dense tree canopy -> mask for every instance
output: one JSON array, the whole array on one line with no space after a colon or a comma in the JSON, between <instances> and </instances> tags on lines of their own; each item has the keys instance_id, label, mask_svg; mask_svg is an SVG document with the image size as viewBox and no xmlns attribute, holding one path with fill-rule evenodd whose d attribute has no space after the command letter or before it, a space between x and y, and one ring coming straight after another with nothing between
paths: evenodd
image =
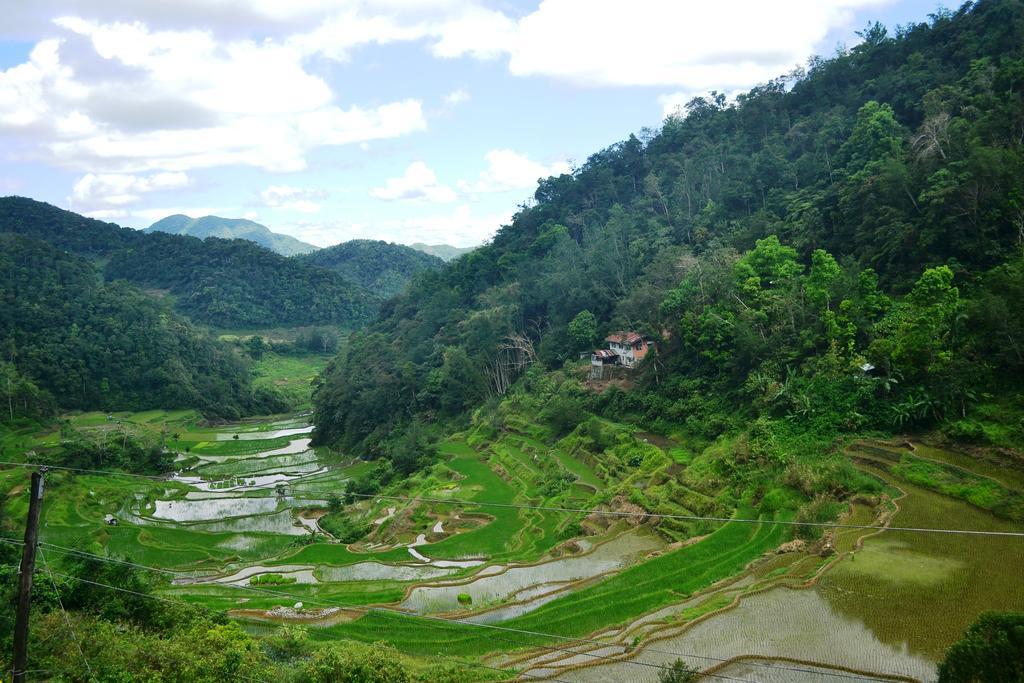
<instances>
[{"instance_id":1,"label":"dense tree canopy","mask_svg":"<svg viewBox=\"0 0 1024 683\"><path fill-rule=\"evenodd\" d=\"M326 324L352 328L361 326L373 317L380 297L333 272L273 253L247 240L205 239L159 232L145 233L88 218L22 197L0 198L0 232L13 232L42 240L56 247L92 260L102 269L106 280L123 280L170 295L178 311L198 322L221 328L291 326Z\"/></svg>"},{"instance_id":2,"label":"dense tree canopy","mask_svg":"<svg viewBox=\"0 0 1024 683\"><path fill-rule=\"evenodd\" d=\"M440 269L444 263L440 258L403 245L374 240L352 240L310 253L296 258L306 263L338 272L347 280L385 297L401 292L412 276L421 271Z\"/></svg>"},{"instance_id":3,"label":"dense tree canopy","mask_svg":"<svg viewBox=\"0 0 1024 683\"><path fill-rule=\"evenodd\" d=\"M54 407L91 409L129 409L196 406L211 416L235 417L243 413L272 411L281 407L276 397L253 392L246 366L232 352L175 314L167 305L122 282L102 283L90 263L42 242L17 235L0 233L0 339L2 358L0 373L6 400L3 418L38 417Z\"/></svg>"},{"instance_id":4,"label":"dense tree canopy","mask_svg":"<svg viewBox=\"0 0 1024 683\"><path fill-rule=\"evenodd\" d=\"M1024 372L1021 322L1013 311L1024 281L1024 5L1008 0L984 0L889 33L878 24L867 29L861 44L741 95L732 104L719 94L695 99L657 131L644 131L595 154L572 173L540 180L533 205L524 208L485 245L438 271L418 274L414 286L382 307L380 321L354 338L327 371L317 396L319 439L378 450L414 420L461 415L504 390L494 373L515 355L553 368L574 357L592 333L587 313L594 317L597 335L628 328L660 340L636 390L622 399L645 420L674 420L709 436L758 414L851 428L965 420L981 393L1007 390Z\"/></svg>"}]
</instances>

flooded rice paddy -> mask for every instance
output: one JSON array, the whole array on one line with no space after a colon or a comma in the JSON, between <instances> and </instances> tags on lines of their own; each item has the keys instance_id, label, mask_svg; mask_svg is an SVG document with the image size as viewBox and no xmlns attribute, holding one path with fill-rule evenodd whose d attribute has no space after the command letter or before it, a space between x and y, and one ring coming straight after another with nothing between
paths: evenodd
<instances>
[{"instance_id":1,"label":"flooded rice paddy","mask_svg":"<svg viewBox=\"0 0 1024 683\"><path fill-rule=\"evenodd\" d=\"M846 532L845 554L808 584L760 588L750 593L733 590L733 604L686 625L657 624L659 615L650 615L644 628L640 620L609 635L643 636L639 647L578 648L588 654L542 655L527 663L528 675L571 681L658 681L659 666L669 666L680 653L695 655L684 660L720 675L760 681L834 681L837 675L861 675L870 680L936 681L936 663L982 610L1024 610L1024 541L1019 538L889 530L880 533ZM1021 531L1021 525L998 518L967 503L894 478L879 462L865 461L860 467L903 491L890 526L991 531ZM734 663L701 660L703 653ZM957 459L957 454L943 453L945 460ZM959 465L972 465L960 457Z\"/></svg>"},{"instance_id":2,"label":"flooded rice paddy","mask_svg":"<svg viewBox=\"0 0 1024 683\"><path fill-rule=\"evenodd\" d=\"M361 464L340 465L310 447L312 426L293 419L260 425L248 424L201 434L205 445L178 464L193 464L140 494L126 496L116 517L136 540L128 549L140 557L169 550L182 579L173 589L199 599L215 594L261 619L275 621L274 607L293 607L289 591L336 591L347 596L372 587L368 604L384 604L411 614L441 616L469 624L498 624L530 613L666 550L666 542L647 526L614 529L571 542L571 552L544 549L522 556L501 555L470 543L439 545L501 522L475 509L452 511L373 499L360 507L358 522L371 530L369 539L356 547L336 541L319 526L330 493L343 491L350 465L356 473ZM714 675L749 681L815 683L836 679L837 673L869 680L936 680L935 663L982 610L1024 608L1024 539L916 532L847 530L833 537L838 555L826 558L802 552L776 556L772 551L740 573L695 594L680 594L674 603L590 634L600 643L517 653L492 660L519 670L523 677L572 681L657 681L660 668L680 657ZM852 453L858 467L888 484L899 509L888 523L898 527L1020 531L1023 526L996 517L964 501L910 484L894 474L882 446L872 453ZM958 454L916 445L915 455L962 468L1020 489L1024 476ZM243 588L268 573L288 581L256 609ZM463 498L485 489L464 477L437 487L437 497ZM872 524L876 510L863 503L852 509L855 523ZM519 515L503 528L509 537L523 534L528 516ZM466 472L473 472L484 460L467 459Z\"/></svg>"}]
</instances>

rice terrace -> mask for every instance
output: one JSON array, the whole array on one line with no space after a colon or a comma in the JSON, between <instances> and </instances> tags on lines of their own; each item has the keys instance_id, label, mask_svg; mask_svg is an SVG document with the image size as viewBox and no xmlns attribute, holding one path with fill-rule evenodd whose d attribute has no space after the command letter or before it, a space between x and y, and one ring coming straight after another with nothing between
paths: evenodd
<instances>
[{"instance_id":1,"label":"rice terrace","mask_svg":"<svg viewBox=\"0 0 1024 683\"><path fill-rule=\"evenodd\" d=\"M0 36L0 683L848 683L1024 683L1024 0L962 0L949 9L929 0L639 0L177 0L35 0L5 3Z\"/></svg>"},{"instance_id":2,"label":"rice terrace","mask_svg":"<svg viewBox=\"0 0 1024 683\"><path fill-rule=\"evenodd\" d=\"M202 427L193 411L87 414L70 416L72 426L111 438L134 429L165 434L176 455L173 472L160 476L51 470L40 545L49 557L122 555L160 578L159 594L226 611L257 635L285 625L301 625L315 641L341 638L390 643L414 659L437 657L478 664L478 679L650 681L679 655L731 680L830 680L835 671L855 674L862 680L931 680L936 661L979 610L1024 606L1021 537L884 530L933 527L936 519L953 531L1022 532L1022 476L968 456L912 443L853 441L844 454L874 485L842 511L839 528L796 528L787 502L739 501L726 523L698 519L714 509L700 488L678 484L674 472L700 463L670 439L652 439L625 426L595 419L558 441L523 421L495 437L477 429L454 435L441 444L442 460L385 495L356 497L341 517L343 484L374 466L310 447L308 413ZM994 499L1014 501L1002 517L966 498L959 488L944 491L933 479L966 480ZM21 514L23 470L3 471L10 515ZM8 436L39 452L58 446L58 434ZM594 439L616 445L602 452ZM919 467L934 477L921 481Z\"/></svg>"}]
</instances>

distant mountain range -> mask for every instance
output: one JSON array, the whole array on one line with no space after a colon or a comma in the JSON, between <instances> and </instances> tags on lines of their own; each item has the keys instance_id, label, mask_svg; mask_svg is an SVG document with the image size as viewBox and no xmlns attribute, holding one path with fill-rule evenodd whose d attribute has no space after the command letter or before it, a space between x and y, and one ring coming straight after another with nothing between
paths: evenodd
<instances>
[{"instance_id":1,"label":"distant mountain range","mask_svg":"<svg viewBox=\"0 0 1024 683\"><path fill-rule=\"evenodd\" d=\"M202 239L213 237L228 239L246 239L284 256L305 254L315 251L319 248L290 236L274 232L265 226L250 220L226 218L215 216L206 216L199 218L194 218L181 214L175 214L159 220L144 230L144 232L162 232L171 234L192 236Z\"/></svg>"},{"instance_id":2,"label":"distant mountain range","mask_svg":"<svg viewBox=\"0 0 1024 683\"><path fill-rule=\"evenodd\" d=\"M145 228L144 232L160 232L201 238L214 237L226 239L245 239L284 256L294 256L316 253L320 248L284 234L274 232L265 226L247 219L226 218L212 215L196 218L181 214L175 214L164 218ZM346 273L346 268L341 264L358 251L365 254L373 240L353 240L331 247L336 250L334 255L313 263ZM472 251L476 247L462 248L444 244L414 243L408 248L436 257L446 262ZM390 277L389 272L374 278L382 286L373 286L369 288L387 293L395 293L399 290L385 283ZM355 245L340 251L336 248Z\"/></svg>"},{"instance_id":3,"label":"distant mountain range","mask_svg":"<svg viewBox=\"0 0 1024 683\"><path fill-rule=\"evenodd\" d=\"M413 243L411 248L437 257L447 262L455 259L464 254L474 250L478 247L470 247L462 248L444 244L437 244L431 245L423 243Z\"/></svg>"}]
</instances>

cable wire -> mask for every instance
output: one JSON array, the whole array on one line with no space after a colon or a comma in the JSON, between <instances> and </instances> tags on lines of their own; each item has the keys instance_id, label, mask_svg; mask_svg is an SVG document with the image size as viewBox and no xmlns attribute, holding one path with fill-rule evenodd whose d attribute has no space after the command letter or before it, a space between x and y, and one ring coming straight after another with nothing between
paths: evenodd
<instances>
[{"instance_id":1,"label":"cable wire","mask_svg":"<svg viewBox=\"0 0 1024 683\"><path fill-rule=\"evenodd\" d=\"M355 497L412 502L529 510L548 512L621 517L637 517L645 519L663 519L685 521L699 521L716 523L777 524L794 527L802 527L907 532L994 537L1024 538L1024 532L968 529L955 529L931 527L902 527L875 525L861 525L836 522L819 522L788 520L772 520L749 518L676 514L665 513L620 511L608 511L574 508L456 499L402 496L378 494L366 494L346 493ZM58 467L36 463L17 463L0 461L0 466L39 467L85 473L133 477L166 482L174 481L167 477L82 468ZM337 491L327 492L307 491L306 495L326 495L344 493Z\"/></svg>"},{"instance_id":2,"label":"cable wire","mask_svg":"<svg viewBox=\"0 0 1024 683\"><path fill-rule=\"evenodd\" d=\"M210 583L219 587L240 589L298 601L310 602L324 606L348 609L365 613L376 612L408 618L416 618L437 621L448 625L457 624L538 637L545 637L564 641L570 644L585 644L606 647L627 647L620 643L559 635L487 624L468 622L456 622L431 615L415 615L393 609L327 601L320 599L256 586ZM162 574L179 577L181 573L173 570L148 566L126 560L101 556L71 548L47 543L48 546L66 554L79 555L107 562L125 565ZM842 672L823 672L809 669L778 664L748 663L763 668L804 673L816 673L851 680L874 681L878 678ZM534 647L581 656L587 656L622 663L628 663L664 669L668 667L647 662L639 662L615 657L541 645L527 645ZM701 659L719 663L727 663L733 659L644 647L642 651L684 658ZM736 681L746 680L705 672L704 676ZM520 641L513 641L501 638L519 645L525 645Z\"/></svg>"},{"instance_id":3,"label":"cable wire","mask_svg":"<svg viewBox=\"0 0 1024 683\"><path fill-rule=\"evenodd\" d=\"M59 590L53 577L53 574L47 562L45 553L40 546L39 551L43 565L46 570L49 577L66 624L70 632L88 673L91 678L92 670L87 657L85 655L78 637L70 621L70 619L63 605Z\"/></svg>"},{"instance_id":4,"label":"cable wire","mask_svg":"<svg viewBox=\"0 0 1024 683\"><path fill-rule=\"evenodd\" d=\"M181 600L169 599L158 595L139 592L59 572L52 572L57 576L116 591L125 593L144 598L154 599L163 602L176 605L186 604ZM481 663L464 660L448 655L437 655L444 659L468 666L480 667L503 673L508 673L509 669L504 669ZM531 678L540 678L561 683L573 683L561 679L539 676L518 671L516 675L524 675ZM121 563L162 572L169 571L146 567L132 563L123 562ZM231 674L244 680L257 681L261 680L246 677L239 674ZM105 558L111 561L117 561L112 558ZM239 588L247 588L244 586L235 586ZM97 559L105 559L97 556Z\"/></svg>"}]
</instances>

